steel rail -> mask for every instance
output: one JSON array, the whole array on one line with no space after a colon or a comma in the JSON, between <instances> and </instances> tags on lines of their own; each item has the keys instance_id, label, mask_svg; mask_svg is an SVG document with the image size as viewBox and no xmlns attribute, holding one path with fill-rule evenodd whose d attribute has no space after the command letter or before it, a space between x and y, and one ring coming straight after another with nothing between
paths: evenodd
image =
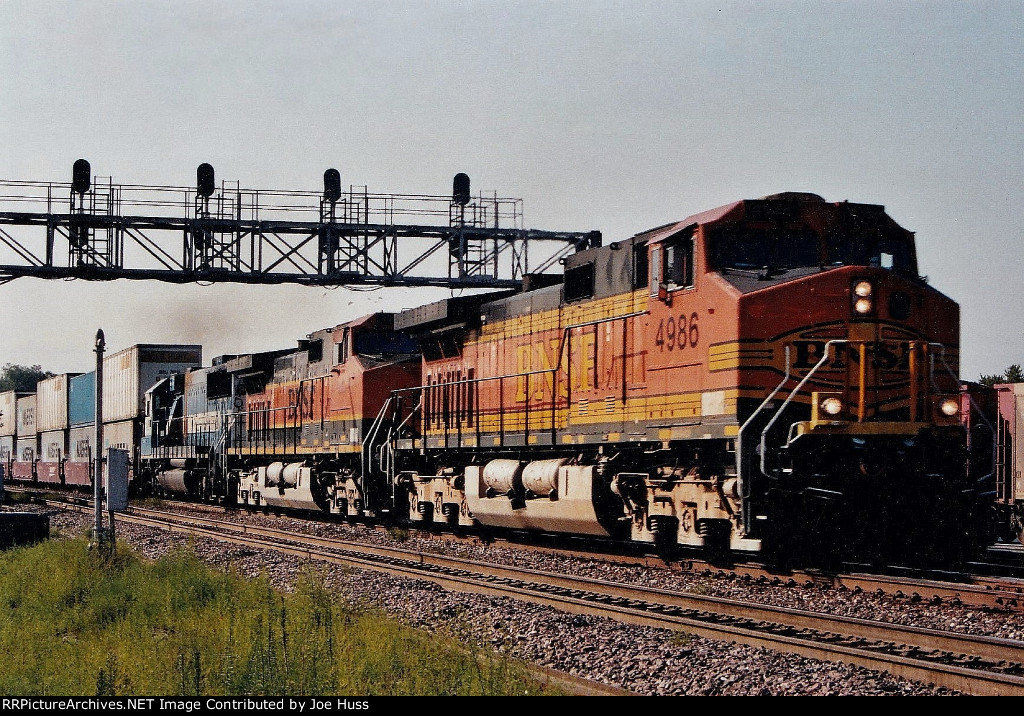
<instances>
[{"instance_id":1,"label":"steel rail","mask_svg":"<svg viewBox=\"0 0 1024 716\"><path fill-rule=\"evenodd\" d=\"M700 576L793 587L814 587L872 594L916 603L949 604L1010 612L1024 611L1024 579L970 573L936 572L932 577L917 577L889 574L881 574L858 570L856 565L848 565L845 572L831 572L794 570L782 575L758 564L734 564L728 567L712 565L695 558L681 558L675 561L653 555L578 549L569 549L503 539L495 539L516 549L571 556L629 567L647 567ZM231 508L202 503L166 501L170 505L179 505L188 510L223 514L230 512ZM448 533L440 533L412 526L413 530L426 539L479 539ZM218 521L222 529L241 531L241 526L234 522ZM34 493L39 490L8 486L8 491ZM144 510L137 506L133 510L140 513ZM329 544L344 543L332 539ZM352 542L353 549L360 544ZM1012 549L1003 551L1024 552ZM247 527L251 531L259 528Z\"/></svg>"},{"instance_id":2,"label":"steel rail","mask_svg":"<svg viewBox=\"0 0 1024 716\"><path fill-rule=\"evenodd\" d=\"M970 654L999 660L1016 661L1024 659L1024 642L915 627L850 617L818 614L796 609L755 604L727 598L688 594L650 587L636 587L613 581L566 575L554 572L501 565L493 563L446 556L417 550L369 545L361 543L302 534L273 528L244 525L209 518L174 515L174 519L205 528L222 529L246 535L293 542L297 540L325 549L342 549L365 555L381 555L394 559L402 559L423 564L455 569L471 568L479 573L504 579L520 579L547 585L572 589L583 587L602 594L634 600L657 601L663 604L687 609L712 610L728 615L750 619L774 619L794 626L822 631L835 630L836 625L842 625L844 634L861 638L897 640L924 648L950 651L961 650L968 644ZM135 508L132 512L161 522L168 513Z\"/></svg>"}]
</instances>

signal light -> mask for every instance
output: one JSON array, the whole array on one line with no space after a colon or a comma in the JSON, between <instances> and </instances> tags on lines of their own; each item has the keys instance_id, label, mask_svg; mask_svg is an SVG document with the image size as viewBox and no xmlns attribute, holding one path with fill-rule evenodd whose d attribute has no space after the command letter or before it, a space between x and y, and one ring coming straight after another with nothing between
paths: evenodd
<instances>
[{"instance_id":1,"label":"signal light","mask_svg":"<svg viewBox=\"0 0 1024 716\"><path fill-rule=\"evenodd\" d=\"M81 195L89 191L91 179L91 167L89 162L84 159L79 159L74 162L73 168L72 191Z\"/></svg>"},{"instance_id":2,"label":"signal light","mask_svg":"<svg viewBox=\"0 0 1024 716\"><path fill-rule=\"evenodd\" d=\"M341 195L341 180L340 173L337 169L331 168L324 172L324 199L329 202L334 203L340 199Z\"/></svg>"},{"instance_id":3,"label":"signal light","mask_svg":"<svg viewBox=\"0 0 1024 716\"><path fill-rule=\"evenodd\" d=\"M214 168L209 163L201 163L197 169L197 193L202 197L207 198L211 197L215 190L215 181Z\"/></svg>"},{"instance_id":4,"label":"signal light","mask_svg":"<svg viewBox=\"0 0 1024 716\"><path fill-rule=\"evenodd\" d=\"M453 183L453 194L452 199L453 203L463 206L467 205L470 201L470 179L466 173L459 173L454 176Z\"/></svg>"}]
</instances>

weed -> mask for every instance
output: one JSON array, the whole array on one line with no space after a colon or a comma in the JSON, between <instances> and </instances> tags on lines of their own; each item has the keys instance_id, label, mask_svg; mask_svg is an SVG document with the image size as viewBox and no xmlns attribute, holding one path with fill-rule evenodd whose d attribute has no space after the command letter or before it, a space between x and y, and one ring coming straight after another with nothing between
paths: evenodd
<instances>
[{"instance_id":1,"label":"weed","mask_svg":"<svg viewBox=\"0 0 1024 716\"><path fill-rule=\"evenodd\" d=\"M390 537L397 542L403 543L409 540L409 531L405 528L392 526L387 528L387 532Z\"/></svg>"},{"instance_id":2,"label":"weed","mask_svg":"<svg viewBox=\"0 0 1024 716\"><path fill-rule=\"evenodd\" d=\"M88 550L84 540L76 539L11 550L0 555L0 603L8 608L0 622L0 652L6 655L0 675L0 694L24 696L49 695L105 696L142 694L221 695L339 694L394 695L449 694L481 695L518 694L530 682L521 663L402 625L370 607L345 603L329 588L325 575L311 568L302 572L291 594L277 593L266 577L250 579L209 569L189 550L177 551L151 565L124 548L108 555ZM543 686L530 684L529 693L544 693ZM455 614L453 620L470 618L469 614Z\"/></svg>"}]
</instances>

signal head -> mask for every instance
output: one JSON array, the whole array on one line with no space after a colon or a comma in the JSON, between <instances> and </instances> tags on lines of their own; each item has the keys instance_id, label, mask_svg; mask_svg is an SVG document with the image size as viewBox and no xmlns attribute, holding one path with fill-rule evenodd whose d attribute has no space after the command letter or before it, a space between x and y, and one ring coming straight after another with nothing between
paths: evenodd
<instances>
[{"instance_id":1,"label":"signal head","mask_svg":"<svg viewBox=\"0 0 1024 716\"><path fill-rule=\"evenodd\" d=\"M455 175L453 182L453 192L452 199L453 203L463 206L467 205L470 201L470 179L466 173L459 173Z\"/></svg>"},{"instance_id":2,"label":"signal head","mask_svg":"<svg viewBox=\"0 0 1024 716\"><path fill-rule=\"evenodd\" d=\"M337 202L341 196L341 180L340 173L337 169L331 168L324 172L324 192L323 196L326 201L333 203Z\"/></svg>"},{"instance_id":3,"label":"signal head","mask_svg":"<svg viewBox=\"0 0 1024 716\"><path fill-rule=\"evenodd\" d=\"M79 159L74 162L73 168L72 191L81 195L89 191L91 179L91 167L89 162L84 159Z\"/></svg>"},{"instance_id":4,"label":"signal head","mask_svg":"<svg viewBox=\"0 0 1024 716\"><path fill-rule=\"evenodd\" d=\"M215 192L215 179L214 168L209 163L201 163L197 169L197 193L204 198L209 198Z\"/></svg>"}]
</instances>

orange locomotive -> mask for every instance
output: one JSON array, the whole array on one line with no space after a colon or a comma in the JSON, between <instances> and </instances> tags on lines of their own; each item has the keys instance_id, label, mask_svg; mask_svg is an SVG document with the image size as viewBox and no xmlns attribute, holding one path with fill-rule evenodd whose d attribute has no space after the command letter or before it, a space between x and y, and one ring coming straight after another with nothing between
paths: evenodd
<instances>
[{"instance_id":1,"label":"orange locomotive","mask_svg":"<svg viewBox=\"0 0 1024 716\"><path fill-rule=\"evenodd\" d=\"M826 554L960 556L977 546L975 499L964 473L964 433L959 421L958 376L959 308L919 277L913 235L895 224L881 206L826 202L816 195L789 193L735 203L570 257L558 282L513 295L456 298L397 315L394 327L417 334L423 357L421 387L394 392L374 431L390 424L387 440L366 449L384 457L372 466L395 484L395 511L413 520L605 536L657 544L785 553L811 543Z\"/></svg>"},{"instance_id":2,"label":"orange locomotive","mask_svg":"<svg viewBox=\"0 0 1024 716\"><path fill-rule=\"evenodd\" d=\"M419 384L419 357L414 342L393 330L393 314L378 313L310 334L296 349L217 357L210 365L162 380L147 391L147 417L141 452L142 467L157 491L203 500L252 506L322 511L362 517L368 512L363 503L392 499L387 484L363 484L363 439L392 389Z\"/></svg>"},{"instance_id":3,"label":"orange locomotive","mask_svg":"<svg viewBox=\"0 0 1024 716\"><path fill-rule=\"evenodd\" d=\"M391 390L419 384L419 364L415 343L393 329L393 314L379 313L310 334L297 351L277 355L260 388L244 395L244 411L230 415L224 452L231 479L230 496L243 504L327 511L361 517L366 511L365 502L390 501L391 495L385 484L363 484L363 440Z\"/></svg>"}]
</instances>

